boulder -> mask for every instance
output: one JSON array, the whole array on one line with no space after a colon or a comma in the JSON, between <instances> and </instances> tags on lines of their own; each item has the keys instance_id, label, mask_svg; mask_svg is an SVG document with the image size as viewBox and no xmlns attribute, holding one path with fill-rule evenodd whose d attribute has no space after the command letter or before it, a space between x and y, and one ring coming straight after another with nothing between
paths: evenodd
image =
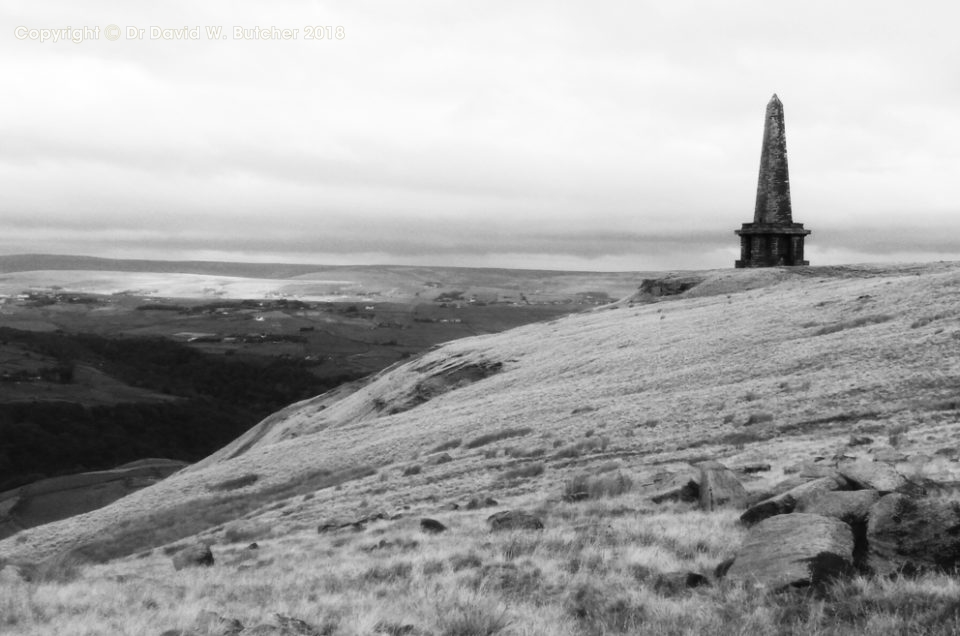
<instances>
[{"instance_id":1,"label":"boulder","mask_svg":"<svg viewBox=\"0 0 960 636\"><path fill-rule=\"evenodd\" d=\"M741 521L747 525L751 525L773 516L787 514L793 512L799 500L803 498L812 498L822 493L838 490L848 486L846 481L836 476L826 476L799 485L785 492L750 506L740 517Z\"/></svg>"},{"instance_id":2,"label":"boulder","mask_svg":"<svg viewBox=\"0 0 960 636\"><path fill-rule=\"evenodd\" d=\"M432 534L438 534L447 530L446 526L437 520L429 518L423 518L420 522L420 527L421 531Z\"/></svg>"},{"instance_id":3,"label":"boulder","mask_svg":"<svg viewBox=\"0 0 960 636\"><path fill-rule=\"evenodd\" d=\"M726 578L775 590L820 584L832 578L853 572L854 535L848 525L839 520L807 513L789 513L775 516L762 521L752 528L726 573Z\"/></svg>"},{"instance_id":4,"label":"boulder","mask_svg":"<svg viewBox=\"0 0 960 636\"><path fill-rule=\"evenodd\" d=\"M700 474L699 499L701 508L707 511L725 507L740 508L746 503L747 493L733 472L718 462L708 461L699 464Z\"/></svg>"},{"instance_id":5,"label":"boulder","mask_svg":"<svg viewBox=\"0 0 960 636\"><path fill-rule=\"evenodd\" d=\"M653 503L662 503L668 501L681 501L690 502L699 500L700 492L700 471L690 467L675 473L661 473L654 476L652 485L650 498Z\"/></svg>"},{"instance_id":6,"label":"boulder","mask_svg":"<svg viewBox=\"0 0 960 636\"><path fill-rule=\"evenodd\" d=\"M900 572L911 574L929 570L950 570L960 564L960 502L927 498L915 499L900 493L894 493L882 497L871 507L867 527L868 556L867 565L876 574L885 575Z\"/></svg>"},{"instance_id":7,"label":"boulder","mask_svg":"<svg viewBox=\"0 0 960 636\"><path fill-rule=\"evenodd\" d=\"M201 566L208 567L214 565L214 558L209 546L203 543L196 543L185 548L173 555L172 560L174 568L178 571L187 567L196 567Z\"/></svg>"},{"instance_id":8,"label":"boulder","mask_svg":"<svg viewBox=\"0 0 960 636\"><path fill-rule=\"evenodd\" d=\"M540 518L532 514L522 511L514 510L496 513L487 518L487 523L490 525L491 531L518 530L542 530L545 526Z\"/></svg>"},{"instance_id":9,"label":"boulder","mask_svg":"<svg viewBox=\"0 0 960 636\"><path fill-rule=\"evenodd\" d=\"M839 519L849 524L861 524L866 523L871 508L881 496L876 490L859 490L857 491L835 491L829 492L817 491L806 494L798 498L795 510L799 512L804 512Z\"/></svg>"},{"instance_id":10,"label":"boulder","mask_svg":"<svg viewBox=\"0 0 960 636\"><path fill-rule=\"evenodd\" d=\"M856 489L868 489L875 490L883 494L891 492L902 492L912 494L923 494L923 488L911 482L888 463L858 459L839 461L837 468L838 472L853 484Z\"/></svg>"}]
</instances>

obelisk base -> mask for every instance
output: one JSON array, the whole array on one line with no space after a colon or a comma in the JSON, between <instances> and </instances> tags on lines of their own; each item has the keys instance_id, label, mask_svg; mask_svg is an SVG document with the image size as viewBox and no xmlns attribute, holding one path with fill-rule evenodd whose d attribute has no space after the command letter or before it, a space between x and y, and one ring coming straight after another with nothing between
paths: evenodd
<instances>
[{"instance_id":1,"label":"obelisk base","mask_svg":"<svg viewBox=\"0 0 960 636\"><path fill-rule=\"evenodd\" d=\"M809 261L804 260L804 238L812 232L804 229L801 223L780 224L744 223L741 229L734 232L741 237L741 259L735 262L735 268L742 268L784 266L800 266L809 265Z\"/></svg>"}]
</instances>

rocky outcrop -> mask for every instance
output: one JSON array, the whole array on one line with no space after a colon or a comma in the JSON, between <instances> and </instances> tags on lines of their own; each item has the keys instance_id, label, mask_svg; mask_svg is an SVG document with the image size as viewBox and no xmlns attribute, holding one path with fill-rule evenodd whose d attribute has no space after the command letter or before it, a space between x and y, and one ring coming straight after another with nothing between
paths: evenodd
<instances>
[{"instance_id":1,"label":"rocky outcrop","mask_svg":"<svg viewBox=\"0 0 960 636\"><path fill-rule=\"evenodd\" d=\"M791 513L770 517L753 527L726 574L729 579L776 590L820 584L830 579L853 571L854 538L850 527L841 521L823 516L801 513Z\"/></svg>"},{"instance_id":2,"label":"rocky outcrop","mask_svg":"<svg viewBox=\"0 0 960 636\"><path fill-rule=\"evenodd\" d=\"M665 296L673 296L681 294L695 287L704 281L704 277L672 277L642 280L636 297L653 299Z\"/></svg>"}]
</instances>

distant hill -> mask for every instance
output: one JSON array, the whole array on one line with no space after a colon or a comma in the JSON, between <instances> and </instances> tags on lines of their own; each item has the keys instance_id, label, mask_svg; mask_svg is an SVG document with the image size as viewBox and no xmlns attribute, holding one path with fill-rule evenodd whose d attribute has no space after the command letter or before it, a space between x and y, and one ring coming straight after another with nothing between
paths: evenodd
<instances>
[{"instance_id":1,"label":"distant hill","mask_svg":"<svg viewBox=\"0 0 960 636\"><path fill-rule=\"evenodd\" d=\"M48 270L73 270L154 273L175 273L232 276L255 278L288 278L311 273L323 268L312 265L257 263L240 263L205 261L178 261L123 259L113 259L85 256L38 254L22 254L18 255L0 255L0 273L6 273Z\"/></svg>"}]
</instances>

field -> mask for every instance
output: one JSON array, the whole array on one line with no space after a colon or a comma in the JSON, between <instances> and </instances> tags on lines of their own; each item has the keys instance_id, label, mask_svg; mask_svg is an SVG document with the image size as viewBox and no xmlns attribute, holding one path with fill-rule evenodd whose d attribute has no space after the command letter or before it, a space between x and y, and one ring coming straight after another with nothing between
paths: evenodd
<instances>
[{"instance_id":1,"label":"field","mask_svg":"<svg viewBox=\"0 0 960 636\"><path fill-rule=\"evenodd\" d=\"M745 534L735 510L702 511L690 503L652 503L649 487L658 475L713 458L732 468L769 463L767 470L737 473L750 493L762 493L807 461L844 455L895 454L904 473L951 485L960 481L957 385L960 380L960 264L915 265L697 272L698 285L673 298L627 298L612 306L437 346L351 387L289 406L213 456L166 480L86 515L31 529L0 542L0 558L20 565L28 581L7 567L0 610L5 629L14 634L159 634L170 628L213 632L213 613L251 627L264 622L279 626L289 618L307 622L315 634L371 634L953 634L960 628L959 584L955 572L885 580L859 576L822 587L773 594L715 579L713 570L736 551ZM490 532L487 515L512 508L542 517L543 531ZM169 554L197 540L210 544L217 564L209 568L174 571ZM689 589L669 578L678 569L704 573L707 584ZM438 535L420 530L421 518L435 519L449 528ZM568 501L573 483L588 484L587 497ZM489 497L496 502L478 509L467 503Z\"/></svg>"}]
</instances>

